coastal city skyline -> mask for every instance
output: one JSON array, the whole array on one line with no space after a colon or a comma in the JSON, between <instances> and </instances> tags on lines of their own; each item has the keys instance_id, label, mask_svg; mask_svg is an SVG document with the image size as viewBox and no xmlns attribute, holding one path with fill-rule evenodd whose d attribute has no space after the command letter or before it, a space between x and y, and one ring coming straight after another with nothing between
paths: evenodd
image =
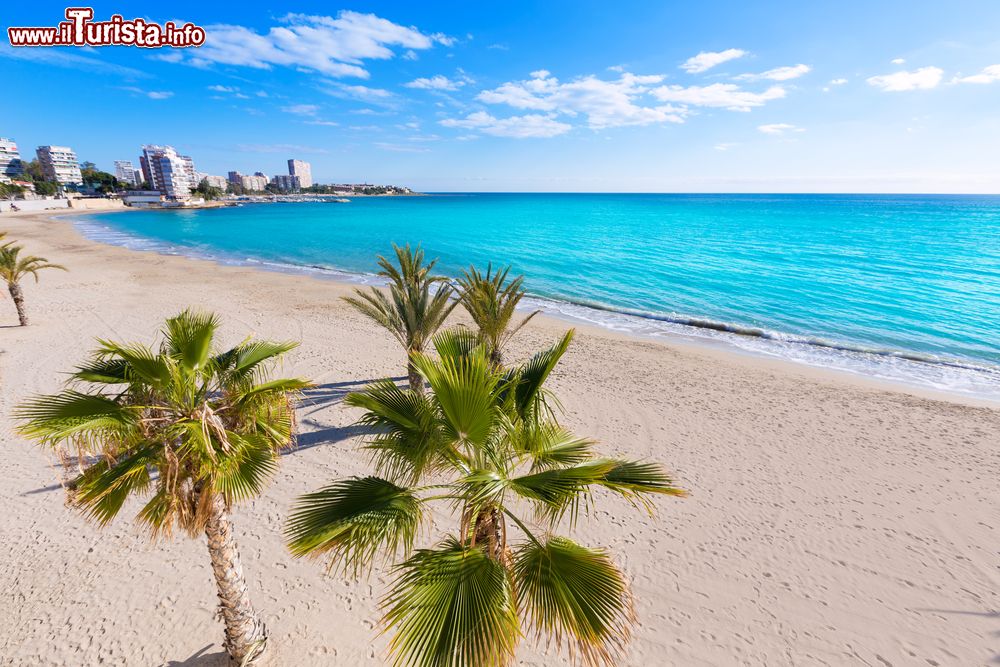
<instances>
[{"instance_id":1,"label":"coastal city skyline","mask_svg":"<svg viewBox=\"0 0 1000 667\"><path fill-rule=\"evenodd\" d=\"M230 184L248 192L263 192L271 184L279 192L288 193L311 187L314 183L309 162L294 158L286 159L287 173L270 176L259 170L250 175L244 175L238 170L229 170L226 177L207 173L196 168L192 156L180 155L172 145L144 144L137 160L115 159L112 169L89 161L82 161L71 146L41 145L34 150L34 157L22 153L23 149L13 137L0 136L0 183L28 186L33 190L32 177L26 173L32 160L38 163L41 178L53 184L76 190L87 183L82 170L87 169L114 175L122 188L155 190L170 200L190 199L193 189L202 184L225 192Z\"/></svg>"},{"instance_id":2,"label":"coastal city skyline","mask_svg":"<svg viewBox=\"0 0 1000 667\"><path fill-rule=\"evenodd\" d=\"M775 2L766 11L723 1L710 16L689 8L632 4L516 7L494 16L472 8L433 9L394 3L371 3L363 11L308 4L232 14L209 6L172 5L172 16L149 16L149 20L197 20L209 37L201 48L0 48L6 91L20 101L4 110L4 132L28 146L55 141L108 168L122 157L114 146L142 144L152 125L184 155L198 155L206 173L224 174L236 164L274 168L278 155L299 155L312 162L318 182L400 182L422 191L694 191L999 192L1000 172L991 157L1000 149L1000 122L990 110L1000 105L1000 43L989 29L1000 20L1000 6L987 2L960 2L947 12L900 2L839 4L836 9ZM56 25L63 10L20 5L7 9L7 25ZM123 7L95 6L95 18L105 19Z\"/></svg>"}]
</instances>

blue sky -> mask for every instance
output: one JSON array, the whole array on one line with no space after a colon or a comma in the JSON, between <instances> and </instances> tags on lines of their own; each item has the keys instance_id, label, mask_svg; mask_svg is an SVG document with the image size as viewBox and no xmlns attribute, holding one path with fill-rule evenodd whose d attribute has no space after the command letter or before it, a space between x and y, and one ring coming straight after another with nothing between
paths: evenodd
<instances>
[{"instance_id":1,"label":"blue sky","mask_svg":"<svg viewBox=\"0 0 1000 667\"><path fill-rule=\"evenodd\" d=\"M28 154L37 144L70 144L82 159L110 170L114 159L136 159L142 143L168 143L193 156L198 170L281 173L288 157L309 160L320 182L388 182L427 191L1000 192L1000 2L978 2L583 2L530 3L172 3L168 15L161 5L96 3L97 21L116 13L156 21L194 22L207 29L207 43L199 49L77 48L13 49L0 42L3 101L0 107L0 136L13 137ZM1 26L54 25L64 18L61 4L7 3Z\"/></svg>"}]
</instances>

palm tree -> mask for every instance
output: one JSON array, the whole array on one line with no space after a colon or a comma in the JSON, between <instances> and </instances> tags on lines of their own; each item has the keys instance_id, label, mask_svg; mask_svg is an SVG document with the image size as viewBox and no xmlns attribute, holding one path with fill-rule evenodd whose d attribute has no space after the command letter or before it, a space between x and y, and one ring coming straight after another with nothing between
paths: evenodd
<instances>
[{"instance_id":1,"label":"palm tree","mask_svg":"<svg viewBox=\"0 0 1000 667\"><path fill-rule=\"evenodd\" d=\"M0 279L6 281L8 289L16 307L21 327L29 324L24 305L24 297L20 282L26 275L31 274L38 283L38 271L48 268L67 270L64 266L49 263L45 258L33 256L20 256L23 247L8 243L0 246Z\"/></svg>"},{"instance_id":2,"label":"palm tree","mask_svg":"<svg viewBox=\"0 0 1000 667\"><path fill-rule=\"evenodd\" d=\"M250 664L266 648L267 632L260 616L251 604L229 513L232 504L258 496L277 467L280 449L293 444L295 395L308 384L300 379L267 379L269 366L297 344L249 340L219 354L212 351L218 320L213 316L186 311L167 321L158 352L144 345L102 341L91 359L71 375L74 385L55 395L39 396L19 408L20 433L56 450L66 462L73 453L80 469L67 486L70 503L103 527L118 515L129 496L145 497L136 520L155 537L169 536L176 526L193 538L205 534L218 591L221 617L225 624L225 649L240 664Z\"/></svg>"},{"instance_id":3,"label":"palm tree","mask_svg":"<svg viewBox=\"0 0 1000 667\"><path fill-rule=\"evenodd\" d=\"M383 256L378 256L378 263L381 269L377 274L389 279L388 294L374 287L367 291L355 290L355 295L343 299L375 322L389 331L400 343L409 355L423 351L427 342L431 339L457 304L450 299L452 289L444 277L431 275L437 260L424 264L424 252L421 248L411 249L409 244L402 248L393 244L398 264L398 268ZM423 392L423 380L411 361L407 368L410 388L419 393ZM435 284L437 288L432 294L431 289Z\"/></svg>"},{"instance_id":4,"label":"palm tree","mask_svg":"<svg viewBox=\"0 0 1000 667\"><path fill-rule=\"evenodd\" d=\"M618 494L650 511L652 494L682 495L658 464L597 457L591 440L576 437L554 420L556 402L543 385L571 341L573 332L524 364L505 371L490 362L486 350L469 331L440 333L434 340L440 360L415 352L413 363L432 390L425 396L383 380L345 398L348 404L366 410L360 421L378 432L368 443L378 476L344 478L299 499L286 529L290 551L297 556L332 555L333 563L357 574L370 566L380 554L389 559L401 553L397 576L383 602L385 629L394 632L389 646L395 664L433 667L502 666L510 663L524 627L569 645L571 654L586 664L612 664L626 645L634 619L629 583L605 550L585 547L567 538L551 534L565 517L573 524L580 511L589 509L592 491L601 488ZM449 502L459 519L456 532L429 549L412 550L414 539L434 500ZM520 513L526 506L535 510L535 528Z\"/></svg>"},{"instance_id":5,"label":"palm tree","mask_svg":"<svg viewBox=\"0 0 1000 667\"><path fill-rule=\"evenodd\" d=\"M504 348L511 338L535 316L541 311L535 310L513 327L511 323L518 305L525 294L523 287L524 276L518 276L507 282L510 266L493 273L490 264L484 275L472 265L458 281L460 288L460 301L472 318L478 329L479 338L486 348L492 362L497 365L502 365Z\"/></svg>"}]
</instances>

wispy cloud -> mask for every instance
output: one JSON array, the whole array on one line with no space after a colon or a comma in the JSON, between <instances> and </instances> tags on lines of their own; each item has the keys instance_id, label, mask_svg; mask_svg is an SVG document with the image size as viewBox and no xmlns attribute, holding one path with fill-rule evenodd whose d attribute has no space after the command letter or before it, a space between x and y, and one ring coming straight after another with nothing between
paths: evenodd
<instances>
[{"instance_id":1,"label":"wispy cloud","mask_svg":"<svg viewBox=\"0 0 1000 667\"><path fill-rule=\"evenodd\" d=\"M329 152L327 149L318 147L308 146L293 144L280 144L238 144L237 149L242 152L255 153L302 153L325 154Z\"/></svg>"},{"instance_id":2,"label":"wispy cloud","mask_svg":"<svg viewBox=\"0 0 1000 667\"><path fill-rule=\"evenodd\" d=\"M981 73L969 76L956 78L954 81L957 83L987 84L1000 81L1000 64L984 67Z\"/></svg>"},{"instance_id":3,"label":"wispy cloud","mask_svg":"<svg viewBox=\"0 0 1000 667\"><path fill-rule=\"evenodd\" d=\"M0 44L0 58L6 58L41 63L58 67L111 74L134 79L145 78L151 76L140 70L107 62L99 58L86 56L71 52L63 48L15 48L5 44Z\"/></svg>"},{"instance_id":4,"label":"wispy cloud","mask_svg":"<svg viewBox=\"0 0 1000 667\"><path fill-rule=\"evenodd\" d=\"M454 91L466 85L466 81L462 79L453 80L440 74L429 78L421 77L402 85L407 88L428 90L447 91Z\"/></svg>"},{"instance_id":5,"label":"wispy cloud","mask_svg":"<svg viewBox=\"0 0 1000 667\"><path fill-rule=\"evenodd\" d=\"M392 152L407 153L425 153L430 152L430 149L421 146L403 145L385 142L376 142L374 145L379 149Z\"/></svg>"},{"instance_id":6,"label":"wispy cloud","mask_svg":"<svg viewBox=\"0 0 1000 667\"><path fill-rule=\"evenodd\" d=\"M389 106L395 104L396 96L388 90L360 85L350 85L331 82L321 90L327 94L342 99L354 100L370 104Z\"/></svg>"},{"instance_id":7,"label":"wispy cloud","mask_svg":"<svg viewBox=\"0 0 1000 667\"><path fill-rule=\"evenodd\" d=\"M287 113L305 116L315 116L318 112L320 108L318 105L310 104L294 104L294 105L281 106L281 110Z\"/></svg>"},{"instance_id":8,"label":"wispy cloud","mask_svg":"<svg viewBox=\"0 0 1000 667\"><path fill-rule=\"evenodd\" d=\"M867 79L868 84L884 91L895 92L932 89L938 86L942 79L943 70L937 67L930 66L911 71L902 71L885 75L874 76Z\"/></svg>"},{"instance_id":9,"label":"wispy cloud","mask_svg":"<svg viewBox=\"0 0 1000 667\"><path fill-rule=\"evenodd\" d=\"M335 17L289 13L264 34L244 26L227 24L211 25L206 28L211 37L204 46L185 54L184 63L199 67L215 64L242 66L260 69L270 69L275 66L288 67L314 71L333 77L369 78L369 74L364 65L365 60L385 60L396 56L395 47L405 49L404 53L430 49L436 44L451 46L456 40L440 33L426 34L414 27L403 26L375 15L344 10Z\"/></svg>"},{"instance_id":10,"label":"wispy cloud","mask_svg":"<svg viewBox=\"0 0 1000 667\"><path fill-rule=\"evenodd\" d=\"M734 78L741 80L760 80L764 79L776 81L784 81L794 79L802 76L810 72L812 68L804 64L798 64L793 66L778 67L758 74L743 74Z\"/></svg>"},{"instance_id":11,"label":"wispy cloud","mask_svg":"<svg viewBox=\"0 0 1000 667\"><path fill-rule=\"evenodd\" d=\"M651 91L654 96L663 101L695 106L722 108L734 111L747 112L756 107L760 107L770 101L784 98L787 92L783 87L775 85L761 92L746 91L735 84L716 83L705 86L690 86L686 87L675 85L664 86L656 88Z\"/></svg>"},{"instance_id":12,"label":"wispy cloud","mask_svg":"<svg viewBox=\"0 0 1000 667\"><path fill-rule=\"evenodd\" d=\"M173 97L174 93L170 91L153 91L131 86L120 87L123 90L147 97L147 98L155 100L164 100Z\"/></svg>"},{"instance_id":13,"label":"wispy cloud","mask_svg":"<svg viewBox=\"0 0 1000 667\"><path fill-rule=\"evenodd\" d=\"M592 75L563 83L544 69L530 73L530 79L505 83L493 90L482 91L477 97L479 101L489 104L504 104L517 109L539 111L571 117L584 116L590 129L600 129L625 126L683 122L684 110L670 105L646 105L639 102L641 98L649 93L653 86L663 81L663 75L637 75L626 73L614 80L605 80Z\"/></svg>"},{"instance_id":14,"label":"wispy cloud","mask_svg":"<svg viewBox=\"0 0 1000 667\"><path fill-rule=\"evenodd\" d=\"M731 48L718 52L701 52L685 61L680 67L689 73L694 74L704 72L722 63L746 56L747 52L741 49Z\"/></svg>"},{"instance_id":15,"label":"wispy cloud","mask_svg":"<svg viewBox=\"0 0 1000 667\"><path fill-rule=\"evenodd\" d=\"M441 121L441 125L446 127L472 129L494 136L517 138L547 138L557 136L568 132L573 128L569 124L560 122L550 115L530 114L499 119L483 111L473 113L462 119L446 119Z\"/></svg>"},{"instance_id":16,"label":"wispy cloud","mask_svg":"<svg viewBox=\"0 0 1000 667\"><path fill-rule=\"evenodd\" d=\"M806 131L802 128L788 123L776 123L770 124L759 125L757 129L764 134L775 135L782 135L793 132L797 133Z\"/></svg>"},{"instance_id":17,"label":"wispy cloud","mask_svg":"<svg viewBox=\"0 0 1000 667\"><path fill-rule=\"evenodd\" d=\"M303 122L308 125L323 126L335 127L340 125L337 121L321 120L315 119L313 120L308 120Z\"/></svg>"}]
</instances>

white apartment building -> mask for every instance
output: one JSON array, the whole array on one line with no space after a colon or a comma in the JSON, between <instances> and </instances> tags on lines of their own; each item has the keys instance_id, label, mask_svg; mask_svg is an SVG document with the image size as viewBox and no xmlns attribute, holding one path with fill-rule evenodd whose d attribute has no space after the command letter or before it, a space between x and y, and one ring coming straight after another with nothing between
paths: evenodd
<instances>
[{"instance_id":1,"label":"white apartment building","mask_svg":"<svg viewBox=\"0 0 1000 667\"><path fill-rule=\"evenodd\" d=\"M131 184L138 187L142 182L141 174L134 167L132 161L122 160L118 160L114 162L115 170L115 177L121 182Z\"/></svg>"},{"instance_id":2,"label":"white apartment building","mask_svg":"<svg viewBox=\"0 0 1000 667\"><path fill-rule=\"evenodd\" d=\"M299 187L305 188L310 187L313 183L311 172L311 164L304 161L293 159L288 159L288 171L289 175L298 177L299 181Z\"/></svg>"},{"instance_id":3,"label":"white apartment building","mask_svg":"<svg viewBox=\"0 0 1000 667\"><path fill-rule=\"evenodd\" d=\"M206 174L199 172L196 176L197 184L199 184L203 181L207 182L208 186L226 190L228 182L227 178L222 176Z\"/></svg>"},{"instance_id":4,"label":"white apartment building","mask_svg":"<svg viewBox=\"0 0 1000 667\"><path fill-rule=\"evenodd\" d=\"M244 190L251 191L264 191L268 182L266 176L252 175L254 176L243 175L241 178L241 184Z\"/></svg>"},{"instance_id":5,"label":"white apartment building","mask_svg":"<svg viewBox=\"0 0 1000 667\"><path fill-rule=\"evenodd\" d=\"M23 173L23 163L20 156L17 144L11 139L0 136L0 176L13 177L20 177Z\"/></svg>"},{"instance_id":6,"label":"white apartment building","mask_svg":"<svg viewBox=\"0 0 1000 667\"><path fill-rule=\"evenodd\" d=\"M173 147L168 145L144 145L140 161L144 177L153 189L157 190L169 199L181 200L191 198L191 189L197 186L194 165L191 157L179 155Z\"/></svg>"},{"instance_id":7,"label":"white apartment building","mask_svg":"<svg viewBox=\"0 0 1000 667\"><path fill-rule=\"evenodd\" d=\"M48 145L50 146L39 146L36 152L42 171L46 178L64 185L69 184L82 184L82 177L77 155L70 147Z\"/></svg>"}]
</instances>

